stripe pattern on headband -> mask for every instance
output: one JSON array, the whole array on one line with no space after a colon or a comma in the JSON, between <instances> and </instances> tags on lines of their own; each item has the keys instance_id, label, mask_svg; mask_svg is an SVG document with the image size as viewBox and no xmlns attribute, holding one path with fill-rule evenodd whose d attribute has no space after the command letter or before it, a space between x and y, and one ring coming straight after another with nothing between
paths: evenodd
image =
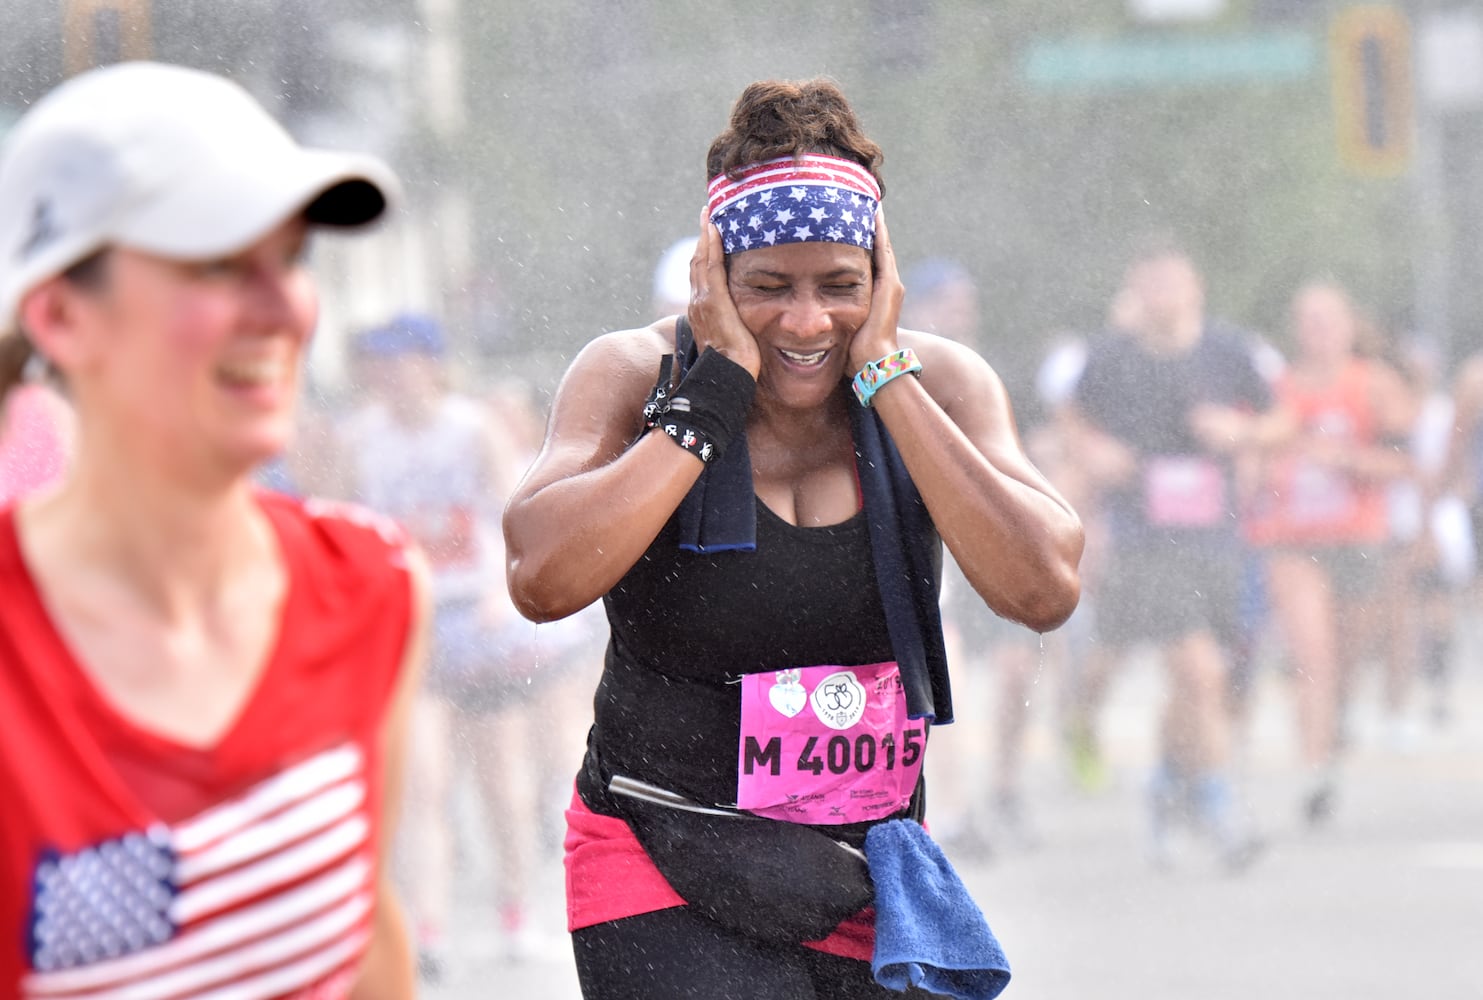
<instances>
[{"instance_id":1,"label":"stripe pattern on headband","mask_svg":"<svg viewBox=\"0 0 1483 1000\"><path fill-rule=\"evenodd\" d=\"M728 255L760 247L799 242L837 242L873 250L876 212L881 196L879 186L867 169L852 161L819 154L805 154L799 157L784 157L748 166L735 178L722 174L709 181L708 214L721 233L724 251Z\"/></svg>"}]
</instances>

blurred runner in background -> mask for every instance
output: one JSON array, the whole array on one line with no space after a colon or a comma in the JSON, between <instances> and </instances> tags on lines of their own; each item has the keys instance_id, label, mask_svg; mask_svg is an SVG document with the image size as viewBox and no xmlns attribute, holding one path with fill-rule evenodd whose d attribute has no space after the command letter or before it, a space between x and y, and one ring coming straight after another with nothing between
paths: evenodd
<instances>
[{"instance_id":1,"label":"blurred runner in background","mask_svg":"<svg viewBox=\"0 0 1483 1000\"><path fill-rule=\"evenodd\" d=\"M1169 863L1169 834L1175 821L1193 821L1214 840L1222 864L1235 871L1245 867L1256 854L1257 841L1237 808L1230 773L1231 734L1226 702L1228 649L1242 638L1238 610L1243 554L1236 527L1232 456L1280 437L1284 429L1243 335L1206 318L1203 283L1189 256L1173 242L1159 238L1133 255L1125 283L1138 304L1135 327L1125 336L1105 336L1093 344L1074 397L1083 467L1097 477L1105 500L1110 551L1095 623L1100 667L1105 673L1133 643L1155 643L1162 653L1170 684L1160 730L1161 761L1149 789L1154 863ZM1083 733L1091 735L1101 697L1084 699ZM1105 675L1083 679L1088 688L1100 693Z\"/></svg>"},{"instance_id":2,"label":"blurred runner in background","mask_svg":"<svg viewBox=\"0 0 1483 1000\"><path fill-rule=\"evenodd\" d=\"M1347 292L1333 284L1311 284L1297 291L1292 303L1291 319L1297 352L1277 383L1277 399L1295 422L1295 437L1269 456L1247 527L1248 538L1266 550L1270 599L1289 652L1297 701L1302 759L1309 776L1302 809L1311 824L1327 819L1334 806L1345 692L1362 651L1376 649L1382 637L1380 597L1389 538L1387 487L1411 471L1410 459L1404 445L1415 414L1412 397L1395 371L1381 361L1356 355L1357 317Z\"/></svg>"},{"instance_id":3,"label":"blurred runner in background","mask_svg":"<svg viewBox=\"0 0 1483 1000\"><path fill-rule=\"evenodd\" d=\"M961 690L981 697L994 708L983 723L976 720L936 734L944 752L933 755L928 774L934 789L934 829L948 847L969 856L1036 846L1039 836L1028 816L1022 777L1022 765L1032 706L1032 685L1039 685L1044 656L1041 636L1021 624L1001 618L988 609L951 556L945 560L942 593L943 626ZM981 298L977 283L961 263L943 258L930 258L915 265L907 274L901 321L904 327L942 336L968 347L988 359L983 338ZM1035 460L1035 433L1027 432L1027 450ZM992 778L984 775L985 758L991 758ZM988 795L979 784L987 780L991 787Z\"/></svg>"},{"instance_id":4,"label":"blurred runner in background","mask_svg":"<svg viewBox=\"0 0 1483 1000\"><path fill-rule=\"evenodd\" d=\"M1423 730L1415 706L1417 679L1434 680L1451 659L1457 602L1461 589L1473 575L1474 551L1466 505L1445 483L1447 458L1453 432L1454 408L1437 344L1415 336L1402 344L1394 362L1414 405L1414 418L1404 446L1410 460L1408 474L1391 482L1386 503L1392 544L1380 601L1386 634L1383 742L1391 749L1406 754L1418 749Z\"/></svg>"},{"instance_id":5,"label":"blurred runner in background","mask_svg":"<svg viewBox=\"0 0 1483 1000\"><path fill-rule=\"evenodd\" d=\"M1454 418L1446 465L1442 477L1442 490L1458 497L1466 504L1471 537L1474 546L1472 568L1476 569L1483 547L1483 352L1464 359L1453 383ZM1444 723L1456 711L1452 703L1452 666L1446 658L1438 657L1428 665L1433 702L1433 716ZM1468 604L1476 608L1480 576L1475 573L1470 581ZM1458 539L1464 533L1463 528L1440 532Z\"/></svg>"},{"instance_id":6,"label":"blurred runner in background","mask_svg":"<svg viewBox=\"0 0 1483 1000\"><path fill-rule=\"evenodd\" d=\"M352 347L366 402L346 418L339 439L351 466L353 497L401 522L425 550L432 566L435 603L428 674L415 702L402 855L424 978L437 980L448 961L446 938L453 887L454 837L450 808L455 765L466 763L496 849L500 928L507 949L517 953L528 946L527 891L539 834L534 764L528 742L510 735L507 715L527 699L533 664L533 629L512 609L504 583L503 546L496 521L524 453L482 403L450 390L445 330L433 317L407 312L359 335Z\"/></svg>"}]
</instances>

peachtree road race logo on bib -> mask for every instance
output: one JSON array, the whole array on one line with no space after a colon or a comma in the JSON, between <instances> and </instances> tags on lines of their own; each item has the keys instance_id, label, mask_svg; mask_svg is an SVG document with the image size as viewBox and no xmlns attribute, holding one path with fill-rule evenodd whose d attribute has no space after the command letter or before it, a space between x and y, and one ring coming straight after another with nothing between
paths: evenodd
<instances>
[{"instance_id":1,"label":"peachtree road race logo on bib","mask_svg":"<svg viewBox=\"0 0 1483 1000\"><path fill-rule=\"evenodd\" d=\"M850 729L860 721L866 708L866 691L852 671L844 670L830 675L819 683L810 699L817 717L829 727L836 730Z\"/></svg>"}]
</instances>

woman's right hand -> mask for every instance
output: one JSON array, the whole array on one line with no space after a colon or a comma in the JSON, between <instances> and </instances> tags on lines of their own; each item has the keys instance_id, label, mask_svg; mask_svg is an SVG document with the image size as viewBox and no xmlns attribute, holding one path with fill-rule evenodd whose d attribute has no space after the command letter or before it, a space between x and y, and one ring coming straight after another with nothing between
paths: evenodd
<instances>
[{"instance_id":1,"label":"woman's right hand","mask_svg":"<svg viewBox=\"0 0 1483 1000\"><path fill-rule=\"evenodd\" d=\"M702 209L700 234L690 268L691 297L687 315L693 330L698 350L710 347L747 369L755 380L760 370L760 351L755 338L743 322L729 292L724 253L720 232L710 220L707 209Z\"/></svg>"}]
</instances>

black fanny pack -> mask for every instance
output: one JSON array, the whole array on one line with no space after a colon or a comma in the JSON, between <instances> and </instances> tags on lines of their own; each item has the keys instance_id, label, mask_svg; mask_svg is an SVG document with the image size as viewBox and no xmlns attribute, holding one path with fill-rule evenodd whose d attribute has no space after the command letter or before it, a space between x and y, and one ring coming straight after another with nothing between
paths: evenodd
<instances>
[{"instance_id":1,"label":"black fanny pack","mask_svg":"<svg viewBox=\"0 0 1483 1000\"><path fill-rule=\"evenodd\" d=\"M693 909L719 924L754 939L782 945L826 938L842 921L870 906L875 895L863 852L816 829L693 802L671 792L621 775L596 773L595 754L589 753L587 790L598 791L611 811L625 820L652 861L672 887Z\"/></svg>"}]
</instances>

